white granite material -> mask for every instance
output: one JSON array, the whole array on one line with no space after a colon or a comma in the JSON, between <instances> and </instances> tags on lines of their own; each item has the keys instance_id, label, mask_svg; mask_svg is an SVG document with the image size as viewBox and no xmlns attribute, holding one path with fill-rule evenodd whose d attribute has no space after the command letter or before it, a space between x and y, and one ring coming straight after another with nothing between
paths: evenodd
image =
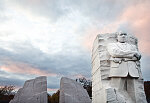
<instances>
[{"instance_id":1,"label":"white granite material","mask_svg":"<svg viewBox=\"0 0 150 103\"><path fill-rule=\"evenodd\" d=\"M47 103L47 80L45 76L40 76L42 77L38 77L34 79L28 80L26 81L23 87L24 88L19 89L13 100L12 100L8 103Z\"/></svg>"},{"instance_id":2,"label":"white granite material","mask_svg":"<svg viewBox=\"0 0 150 103\"><path fill-rule=\"evenodd\" d=\"M91 103L90 97L89 96L87 92L80 83L79 83L74 80L64 77L61 78L60 87L60 92L59 103Z\"/></svg>"},{"instance_id":3,"label":"white granite material","mask_svg":"<svg viewBox=\"0 0 150 103\"><path fill-rule=\"evenodd\" d=\"M119 32L121 33L115 33L99 34L96 38L93 45L92 56L92 103L143 103L147 103L144 91L143 81L142 74L140 68L140 61L141 56L138 50L137 42L137 38L130 34Z\"/></svg>"}]
</instances>

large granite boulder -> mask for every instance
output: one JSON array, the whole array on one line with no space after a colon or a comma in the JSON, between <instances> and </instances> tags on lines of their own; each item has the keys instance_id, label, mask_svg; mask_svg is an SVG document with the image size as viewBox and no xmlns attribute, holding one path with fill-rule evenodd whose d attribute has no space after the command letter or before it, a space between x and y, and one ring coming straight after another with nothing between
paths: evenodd
<instances>
[{"instance_id":1,"label":"large granite boulder","mask_svg":"<svg viewBox=\"0 0 150 103\"><path fill-rule=\"evenodd\" d=\"M79 83L74 80L64 77L61 78L60 87L60 92L59 103L91 103L90 97L89 96L87 92L80 83Z\"/></svg>"},{"instance_id":2,"label":"large granite boulder","mask_svg":"<svg viewBox=\"0 0 150 103\"><path fill-rule=\"evenodd\" d=\"M23 87L24 88L19 89L13 100L10 101L10 103L47 103L47 80L45 76L40 76L42 77L38 77L34 79L28 80L26 81Z\"/></svg>"}]
</instances>

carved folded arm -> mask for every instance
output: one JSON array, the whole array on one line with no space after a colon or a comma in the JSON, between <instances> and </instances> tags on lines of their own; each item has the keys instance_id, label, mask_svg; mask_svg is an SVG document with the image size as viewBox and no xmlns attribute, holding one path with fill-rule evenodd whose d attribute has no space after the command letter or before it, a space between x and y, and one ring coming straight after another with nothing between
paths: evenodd
<instances>
[{"instance_id":1,"label":"carved folded arm","mask_svg":"<svg viewBox=\"0 0 150 103\"><path fill-rule=\"evenodd\" d=\"M109 52L112 57L125 58L133 58L133 57L135 53L136 52L127 51L123 51L115 49L111 50Z\"/></svg>"},{"instance_id":2,"label":"carved folded arm","mask_svg":"<svg viewBox=\"0 0 150 103\"><path fill-rule=\"evenodd\" d=\"M122 50L113 45L108 45L107 49L108 49L109 54L113 57L118 58L128 58L133 59L131 58L136 57L140 56L140 53L137 51L126 50Z\"/></svg>"}]
</instances>

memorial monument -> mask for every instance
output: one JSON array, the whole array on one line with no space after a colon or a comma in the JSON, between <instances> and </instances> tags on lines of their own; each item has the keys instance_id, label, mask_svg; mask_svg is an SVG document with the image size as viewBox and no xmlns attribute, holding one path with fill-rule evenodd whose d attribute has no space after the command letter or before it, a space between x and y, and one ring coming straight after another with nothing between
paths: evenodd
<instances>
[{"instance_id":1,"label":"memorial monument","mask_svg":"<svg viewBox=\"0 0 150 103\"><path fill-rule=\"evenodd\" d=\"M46 76L41 76L34 79L28 80L27 80L24 85L23 88L19 89L13 100L12 100L8 103L47 103L47 81Z\"/></svg>"},{"instance_id":2,"label":"memorial monument","mask_svg":"<svg viewBox=\"0 0 150 103\"><path fill-rule=\"evenodd\" d=\"M137 42L137 38L130 34L120 32L118 33L99 34L96 38L93 45L92 54L92 103L147 103L144 91L143 78L141 73L140 64L141 55L138 50Z\"/></svg>"}]
</instances>

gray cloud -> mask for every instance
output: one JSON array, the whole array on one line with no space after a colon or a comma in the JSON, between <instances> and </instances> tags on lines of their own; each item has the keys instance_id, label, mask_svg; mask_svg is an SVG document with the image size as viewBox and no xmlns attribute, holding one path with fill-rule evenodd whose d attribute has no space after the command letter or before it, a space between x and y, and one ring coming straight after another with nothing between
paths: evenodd
<instances>
[{"instance_id":1,"label":"gray cloud","mask_svg":"<svg viewBox=\"0 0 150 103\"><path fill-rule=\"evenodd\" d=\"M150 68L149 70L150 64L150 56L144 55L143 56L141 62L141 68L144 79L146 81L150 80Z\"/></svg>"},{"instance_id":2,"label":"gray cloud","mask_svg":"<svg viewBox=\"0 0 150 103\"><path fill-rule=\"evenodd\" d=\"M36 1L26 0L16 0L12 1L8 1L12 4L14 5L12 6L18 6L24 10L29 12L33 14L34 15L44 17L49 18L51 22L55 22L61 17L62 17L68 13L69 11L62 0L40 0Z\"/></svg>"},{"instance_id":3,"label":"gray cloud","mask_svg":"<svg viewBox=\"0 0 150 103\"><path fill-rule=\"evenodd\" d=\"M128 0L124 1L116 0L84 0L80 1L76 0L40 0L36 1L24 0L12 0L14 1L9 1L10 5L16 7L20 7L23 13L24 11L31 12L29 13L38 17L43 17L48 19L52 22L56 23L59 19L65 17L63 18L68 19L68 15L70 14L72 15L76 15L74 19L76 20L76 16L82 17L82 15L85 19L88 18L89 20L89 22L82 22L81 24L76 31L77 34L83 34L91 28L94 27L99 30L101 29L112 22L117 21L121 18L119 18L124 12L127 8L134 5L135 6L138 4L143 2L143 0ZM127 30L131 31L128 28L129 25L125 24L121 24L122 27L119 28L118 31L123 31ZM82 20L77 21L80 22L84 20Z\"/></svg>"},{"instance_id":4,"label":"gray cloud","mask_svg":"<svg viewBox=\"0 0 150 103\"><path fill-rule=\"evenodd\" d=\"M87 77L90 77L91 72L90 61L90 57L89 53L84 51L80 51L80 54L74 54L71 52L65 52L65 50L55 55L51 55L43 53L41 50L36 48L32 46L29 41L21 44L19 44L11 43L13 47L12 48L16 51L14 52L13 52L0 48L0 57L1 65L7 65L8 60L10 60L14 62L20 62L28 64L33 67L37 68L43 71L46 71L51 73L55 73L59 75L58 77L48 77L48 87L53 88L58 88L59 86L59 81L62 75L63 76L73 76L79 74L83 75ZM17 81L16 79L16 83L23 83L19 81L21 80ZM5 79L1 81L5 83L6 77ZM70 48L70 49L74 49L73 48ZM78 48L74 48L75 49L77 49ZM80 49L78 47L79 51ZM14 75L16 75L15 73ZM26 73L25 75L27 75ZM62 52L64 53L61 53ZM9 83L9 80L8 81ZM12 82L11 83L12 85Z\"/></svg>"},{"instance_id":5,"label":"gray cloud","mask_svg":"<svg viewBox=\"0 0 150 103\"><path fill-rule=\"evenodd\" d=\"M79 34L83 34L84 33L89 30L89 28L93 27L96 25L98 25L94 28L100 29L109 24L110 24L110 22L118 21L120 18L119 18L124 12L128 7L139 4L145 2L142 0L128 0L124 1L116 0L79 0L56 0L37 0L39 1L33 0L35 1L27 0L14 0L12 1L8 1L10 5L11 6L16 7L20 7L16 9L19 9L23 11L21 12L25 12L26 11L33 15L37 16L38 17L43 17L48 19L52 22L54 23L58 21L59 19L65 17L63 18L68 19L68 15L70 14L73 15L77 15L73 18L76 20L76 16L82 17L82 15L85 19L87 18L89 19L89 23L82 22L81 24L76 31L78 35ZM128 30L128 29L128 25L120 24L127 29L125 29L121 27L117 30L123 30L121 31ZM77 21L80 22L81 22L81 20Z\"/></svg>"},{"instance_id":6,"label":"gray cloud","mask_svg":"<svg viewBox=\"0 0 150 103\"><path fill-rule=\"evenodd\" d=\"M10 17L6 16L5 12L6 8L6 4L5 4L4 0L0 0L0 22L2 23L8 20L9 18Z\"/></svg>"},{"instance_id":7,"label":"gray cloud","mask_svg":"<svg viewBox=\"0 0 150 103\"><path fill-rule=\"evenodd\" d=\"M47 78L48 88L55 89L59 89L60 82L60 78L50 77Z\"/></svg>"},{"instance_id":8,"label":"gray cloud","mask_svg":"<svg viewBox=\"0 0 150 103\"><path fill-rule=\"evenodd\" d=\"M89 71L90 69L90 56L88 52L80 50L82 49L80 48L69 48L65 47L64 46L64 51L60 51L60 52L54 55L47 54L43 53L40 49L33 47L32 44L31 45L29 41L22 44L18 44L12 43L10 44L14 47L12 47L15 51L16 52L12 52L2 49L1 47L0 56L1 59L8 58L12 60L13 61L18 61L29 64L34 67L38 68L42 70L50 71L55 73L59 73L63 75L68 75L71 73L75 74L76 73L80 73L85 75L88 73L84 73L88 70ZM66 51L65 49L70 49L70 50L74 49L78 49L80 53L81 54L75 54L75 53L70 51ZM87 74L88 77L90 73Z\"/></svg>"},{"instance_id":9,"label":"gray cloud","mask_svg":"<svg viewBox=\"0 0 150 103\"><path fill-rule=\"evenodd\" d=\"M60 18L64 16L66 16L71 13L74 13L74 11L78 11L83 15L86 17L91 18L91 21L92 19L93 23L96 23L96 21L103 20L107 23L110 21L118 19L117 17L122 13L125 8L129 6L134 4L135 5L140 2L142 1L140 0L134 0L129 2L125 1L113 0L98 0L92 1L94 0L84 0L80 1L76 0L40 0L36 1L24 0L12 0L14 1L9 1L14 6L18 6L22 8L22 9L32 13L34 15L45 17L51 19L51 21L56 21Z\"/></svg>"},{"instance_id":10,"label":"gray cloud","mask_svg":"<svg viewBox=\"0 0 150 103\"><path fill-rule=\"evenodd\" d=\"M0 76L0 85L2 86L9 85L20 86L18 87L23 86L24 82L23 80L14 78L8 78Z\"/></svg>"},{"instance_id":11,"label":"gray cloud","mask_svg":"<svg viewBox=\"0 0 150 103\"><path fill-rule=\"evenodd\" d=\"M38 48L35 48L30 41L28 41L21 43L13 42L9 42L9 43L14 50L14 52L0 48L0 59L1 63L0 65L7 64L7 59L18 62L26 63L33 67L38 68L41 70L58 74L60 74L61 75L57 77L48 77L48 87L51 88L56 89L54 88L59 88L59 84L60 76L72 76L74 75L81 74L87 77L91 77L91 68L90 53L80 48L82 47L69 46L64 43L63 46L63 50L56 54L52 55L44 53ZM118 19L118 18L122 13L128 6L135 5L140 2L142 1L140 0L134 0L129 2L125 1L115 0L79 0L81 1L75 0L37 0L39 1L33 0L35 2L31 2L31 0L14 0L12 1L6 1L9 2L11 7L12 6L22 8L23 12L27 11L36 16L40 16L43 17L48 18L51 20L49 21L57 22L59 19L72 13L72 14L76 13L77 10L82 15L78 15L90 19L88 23L81 23L82 25L78 27L78 32L80 32L84 33L90 25L104 24L104 25L114 21ZM149 73L150 73L149 68L149 64L150 57L143 57L142 62L142 70L145 80L150 80ZM10 83L16 85L21 85L25 81L16 78L12 79L3 77L0 79L0 83L8 84ZM122 24L118 30L130 31L129 24L125 23L126 24ZM3 5L2 1L0 1L0 11L5 10L1 8L1 7L6 5ZM1 12L0 13L0 20L4 20L1 17ZM73 52L74 50L78 51L78 53ZM78 21L81 22L83 21Z\"/></svg>"}]
</instances>

